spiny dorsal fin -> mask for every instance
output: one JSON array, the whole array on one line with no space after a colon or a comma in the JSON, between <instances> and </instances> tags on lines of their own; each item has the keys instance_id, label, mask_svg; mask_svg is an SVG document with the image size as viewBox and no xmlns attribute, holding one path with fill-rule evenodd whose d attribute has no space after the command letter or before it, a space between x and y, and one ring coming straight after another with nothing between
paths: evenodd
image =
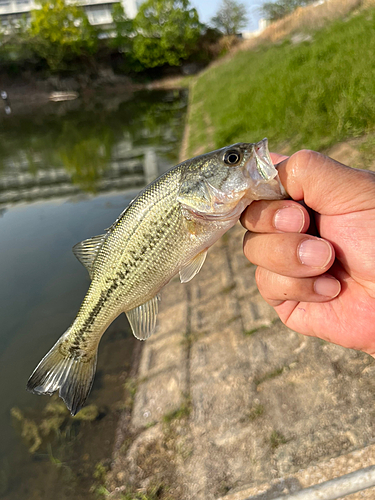
<instances>
[{"instance_id":1,"label":"spiny dorsal fin","mask_svg":"<svg viewBox=\"0 0 375 500\"><path fill-rule=\"evenodd\" d=\"M207 249L201 252L197 255L189 262L181 268L179 272L180 278L181 283L185 283L189 281L199 272L203 265L205 261L207 254Z\"/></svg>"},{"instance_id":2,"label":"spiny dorsal fin","mask_svg":"<svg viewBox=\"0 0 375 500\"><path fill-rule=\"evenodd\" d=\"M74 254L81 263L85 266L88 271L91 278L93 278L93 265L96 258L106 238L106 234L103 234L84 240L81 242L76 244L72 249Z\"/></svg>"},{"instance_id":3,"label":"spiny dorsal fin","mask_svg":"<svg viewBox=\"0 0 375 500\"><path fill-rule=\"evenodd\" d=\"M147 302L137 307L126 312L126 314L135 337L140 340L145 340L151 336L154 332L156 327L156 322L158 311L158 296L156 296Z\"/></svg>"}]
</instances>

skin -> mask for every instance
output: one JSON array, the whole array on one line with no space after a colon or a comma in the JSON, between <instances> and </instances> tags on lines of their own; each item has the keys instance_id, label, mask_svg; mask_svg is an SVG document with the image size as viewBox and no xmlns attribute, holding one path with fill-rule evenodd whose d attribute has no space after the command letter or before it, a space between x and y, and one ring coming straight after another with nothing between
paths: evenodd
<instances>
[{"instance_id":1,"label":"skin","mask_svg":"<svg viewBox=\"0 0 375 500\"><path fill-rule=\"evenodd\" d=\"M345 347L361 350L375 357L375 173L350 168L316 152L303 150L289 157L273 154L272 159L278 166L281 181L292 200L254 202L242 213L241 222L248 231L244 239L244 252L246 257L257 266L256 279L261 295L275 310L285 325L302 334L318 337ZM300 254L302 248L302 262Z\"/></svg>"}]
</instances>

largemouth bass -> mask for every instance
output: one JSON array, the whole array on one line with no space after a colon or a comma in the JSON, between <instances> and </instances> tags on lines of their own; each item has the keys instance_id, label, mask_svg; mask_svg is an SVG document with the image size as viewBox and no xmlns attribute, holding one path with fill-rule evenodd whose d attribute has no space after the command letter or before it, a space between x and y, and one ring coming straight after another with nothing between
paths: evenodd
<instances>
[{"instance_id":1,"label":"largemouth bass","mask_svg":"<svg viewBox=\"0 0 375 500\"><path fill-rule=\"evenodd\" d=\"M57 390L73 416L82 408L89 394L94 378L99 341L108 327L118 315L125 312L135 337L141 340L149 338L155 330L158 310L159 291L179 272L181 283L189 282L200 270L205 260L208 248L236 223L244 209L254 200L285 198L286 194L279 180L277 172L269 156L267 139L255 144L238 143L186 161L172 168L144 189L130 204L109 229L106 233L83 241L73 248L73 252L89 272L92 281L75 320L41 361L28 380L27 389L34 393L51 395Z\"/></svg>"}]
</instances>

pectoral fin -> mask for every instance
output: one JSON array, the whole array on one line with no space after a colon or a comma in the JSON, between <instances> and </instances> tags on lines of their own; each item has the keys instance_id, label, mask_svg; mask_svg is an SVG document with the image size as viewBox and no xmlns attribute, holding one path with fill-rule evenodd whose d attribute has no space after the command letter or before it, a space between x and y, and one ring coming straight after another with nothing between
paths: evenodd
<instances>
[{"instance_id":1,"label":"pectoral fin","mask_svg":"<svg viewBox=\"0 0 375 500\"><path fill-rule=\"evenodd\" d=\"M93 265L96 258L106 238L106 234L103 234L84 240L81 242L76 244L72 249L74 254L81 263L85 266L88 271L91 278L93 278Z\"/></svg>"},{"instance_id":2,"label":"pectoral fin","mask_svg":"<svg viewBox=\"0 0 375 500\"><path fill-rule=\"evenodd\" d=\"M141 340L145 340L149 338L154 332L156 327L156 322L158 311L158 297L156 296L147 302L137 307L126 312L126 315L128 319L134 335L137 339Z\"/></svg>"},{"instance_id":3,"label":"pectoral fin","mask_svg":"<svg viewBox=\"0 0 375 500\"><path fill-rule=\"evenodd\" d=\"M179 271L181 283L185 283L190 281L201 269L205 261L207 254L207 248L197 255L189 262L183 267Z\"/></svg>"}]
</instances>

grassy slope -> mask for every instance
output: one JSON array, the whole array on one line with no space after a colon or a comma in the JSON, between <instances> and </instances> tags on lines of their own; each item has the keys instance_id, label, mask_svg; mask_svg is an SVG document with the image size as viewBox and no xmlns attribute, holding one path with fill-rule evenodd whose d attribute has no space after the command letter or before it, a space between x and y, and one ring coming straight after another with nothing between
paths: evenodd
<instances>
[{"instance_id":1,"label":"grassy slope","mask_svg":"<svg viewBox=\"0 0 375 500\"><path fill-rule=\"evenodd\" d=\"M370 9L345 21L335 22L328 27L312 34L312 41L294 45L288 40L277 46L262 47L255 51L239 52L230 60L210 69L200 76L192 87L189 121L189 140L188 151L190 155L239 141L253 142L267 136L273 150L287 147L290 151L303 147L321 150L340 140L361 135L375 129L375 9Z\"/></svg>"}]
</instances>

